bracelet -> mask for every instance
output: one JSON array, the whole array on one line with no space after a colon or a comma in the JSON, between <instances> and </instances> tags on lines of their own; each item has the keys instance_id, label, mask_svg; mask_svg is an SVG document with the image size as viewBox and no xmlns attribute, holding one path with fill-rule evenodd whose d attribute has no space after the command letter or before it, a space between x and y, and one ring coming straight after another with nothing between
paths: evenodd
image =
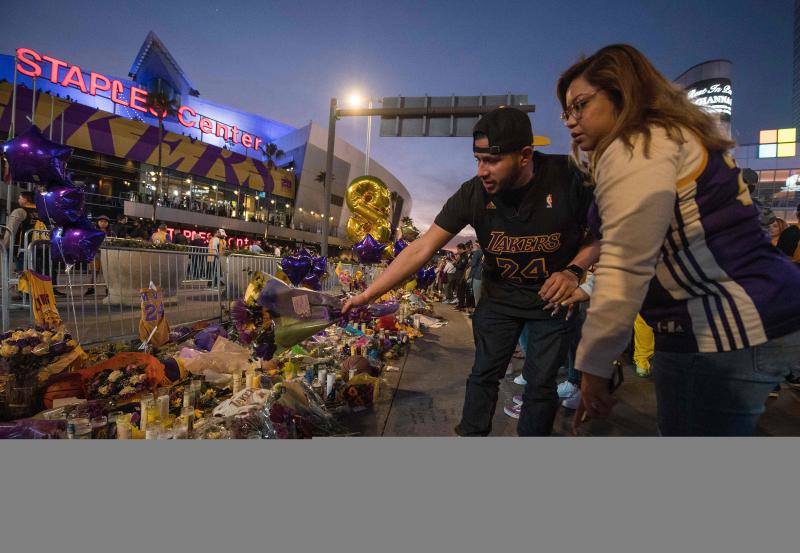
<instances>
[{"instance_id":1,"label":"bracelet","mask_svg":"<svg viewBox=\"0 0 800 553\"><path fill-rule=\"evenodd\" d=\"M585 273L585 270L578 266L573 264L568 266L563 270L569 272L576 276L579 282L580 282L583 277Z\"/></svg>"}]
</instances>

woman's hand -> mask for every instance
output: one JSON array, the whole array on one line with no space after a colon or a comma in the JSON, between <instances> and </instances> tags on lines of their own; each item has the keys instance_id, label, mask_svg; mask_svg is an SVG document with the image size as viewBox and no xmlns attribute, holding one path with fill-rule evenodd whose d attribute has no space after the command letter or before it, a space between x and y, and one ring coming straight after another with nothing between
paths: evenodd
<instances>
[{"instance_id":1,"label":"woman's hand","mask_svg":"<svg viewBox=\"0 0 800 553\"><path fill-rule=\"evenodd\" d=\"M575 304L589 300L590 296L579 286L565 299L558 303L551 301L543 308L546 310L553 310L552 315L553 316L557 315L562 307L567 307L567 311L566 320L571 317Z\"/></svg>"},{"instance_id":2,"label":"woman's hand","mask_svg":"<svg viewBox=\"0 0 800 553\"><path fill-rule=\"evenodd\" d=\"M604 418L608 417L617 401L609 391L609 379L584 372L582 373L581 388L581 403L576 411L573 423L573 430L575 433L587 415L596 418Z\"/></svg>"}]
</instances>

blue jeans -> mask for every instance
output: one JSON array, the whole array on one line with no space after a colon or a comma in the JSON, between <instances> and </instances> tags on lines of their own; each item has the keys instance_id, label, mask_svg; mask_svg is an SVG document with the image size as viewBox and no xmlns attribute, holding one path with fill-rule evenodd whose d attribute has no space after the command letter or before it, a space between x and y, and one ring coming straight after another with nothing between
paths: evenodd
<instances>
[{"instance_id":1,"label":"blue jeans","mask_svg":"<svg viewBox=\"0 0 800 553\"><path fill-rule=\"evenodd\" d=\"M800 331L771 340L761 345L736 351L713 353L685 353L656 351L652 364L658 411L657 417L659 432L665 436L749 436L754 434L759 417L765 410L765 402L770 391L792 371L800 356Z\"/></svg>"},{"instance_id":2,"label":"blue jeans","mask_svg":"<svg viewBox=\"0 0 800 553\"><path fill-rule=\"evenodd\" d=\"M472 281L473 295L476 308L481 298L481 289L482 279L474 278L473 277Z\"/></svg>"}]
</instances>

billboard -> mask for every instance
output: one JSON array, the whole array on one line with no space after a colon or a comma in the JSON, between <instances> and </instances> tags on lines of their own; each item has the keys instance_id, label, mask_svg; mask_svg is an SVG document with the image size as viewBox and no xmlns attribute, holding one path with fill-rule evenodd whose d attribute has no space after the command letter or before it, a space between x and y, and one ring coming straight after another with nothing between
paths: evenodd
<instances>
[{"instance_id":1,"label":"billboard","mask_svg":"<svg viewBox=\"0 0 800 553\"><path fill-rule=\"evenodd\" d=\"M732 105L732 88L730 79L724 78L718 78L704 80L693 84L687 91L687 95L692 102L709 112L719 116L722 121L729 123L731 119Z\"/></svg>"},{"instance_id":2,"label":"billboard","mask_svg":"<svg viewBox=\"0 0 800 553\"><path fill-rule=\"evenodd\" d=\"M705 110L717 119L721 128L730 139L731 135L732 105L733 93L731 77L732 69L732 63L728 60L718 59L703 62L692 67L676 78L674 82L685 90L690 100Z\"/></svg>"}]
</instances>

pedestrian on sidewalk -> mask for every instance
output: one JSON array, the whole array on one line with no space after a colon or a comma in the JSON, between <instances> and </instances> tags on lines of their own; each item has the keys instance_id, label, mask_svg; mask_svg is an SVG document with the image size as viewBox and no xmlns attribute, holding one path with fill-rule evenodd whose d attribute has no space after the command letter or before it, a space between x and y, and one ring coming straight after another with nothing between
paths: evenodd
<instances>
[{"instance_id":1,"label":"pedestrian on sidewalk","mask_svg":"<svg viewBox=\"0 0 800 553\"><path fill-rule=\"evenodd\" d=\"M404 249L365 292L350 299L342 310L366 303L399 285L428 261L432 255L469 224L474 228L484 254L482 297L473 317L473 333L476 346L475 361L467 381L462 417L455 429L456 434L464 436L485 436L490 434L498 397L499 383L513 354L523 327L528 325L529 346L523 370L527 382L523 395L524 401L517 429L520 436L550 435L557 410L556 373L566 355L573 328L563 312L553 316L544 306L570 296L578 286L585 271L597 258L598 244L586 231L586 216L593 195L569 164L566 156L548 155L532 151L533 133L528 115L517 109L506 107L493 110L482 117L473 129L473 152L477 162L477 176L463 184L446 203L427 232Z\"/></svg>"},{"instance_id":2,"label":"pedestrian on sidewalk","mask_svg":"<svg viewBox=\"0 0 800 553\"><path fill-rule=\"evenodd\" d=\"M454 294L455 276L456 270L454 261L456 257L450 252L448 252L447 257L443 271L444 281L444 296L443 303L453 303Z\"/></svg>"},{"instance_id":3,"label":"pedestrian on sidewalk","mask_svg":"<svg viewBox=\"0 0 800 553\"><path fill-rule=\"evenodd\" d=\"M457 258L455 264L454 282L454 287L456 295L456 309L461 310L465 310L466 300L466 273L469 263L469 253L466 245L462 243L457 245Z\"/></svg>"},{"instance_id":4,"label":"pedestrian on sidewalk","mask_svg":"<svg viewBox=\"0 0 800 553\"><path fill-rule=\"evenodd\" d=\"M475 246L470 259L470 275L475 308L478 305L481 297L482 271L483 271L483 253L478 243Z\"/></svg>"}]
</instances>

